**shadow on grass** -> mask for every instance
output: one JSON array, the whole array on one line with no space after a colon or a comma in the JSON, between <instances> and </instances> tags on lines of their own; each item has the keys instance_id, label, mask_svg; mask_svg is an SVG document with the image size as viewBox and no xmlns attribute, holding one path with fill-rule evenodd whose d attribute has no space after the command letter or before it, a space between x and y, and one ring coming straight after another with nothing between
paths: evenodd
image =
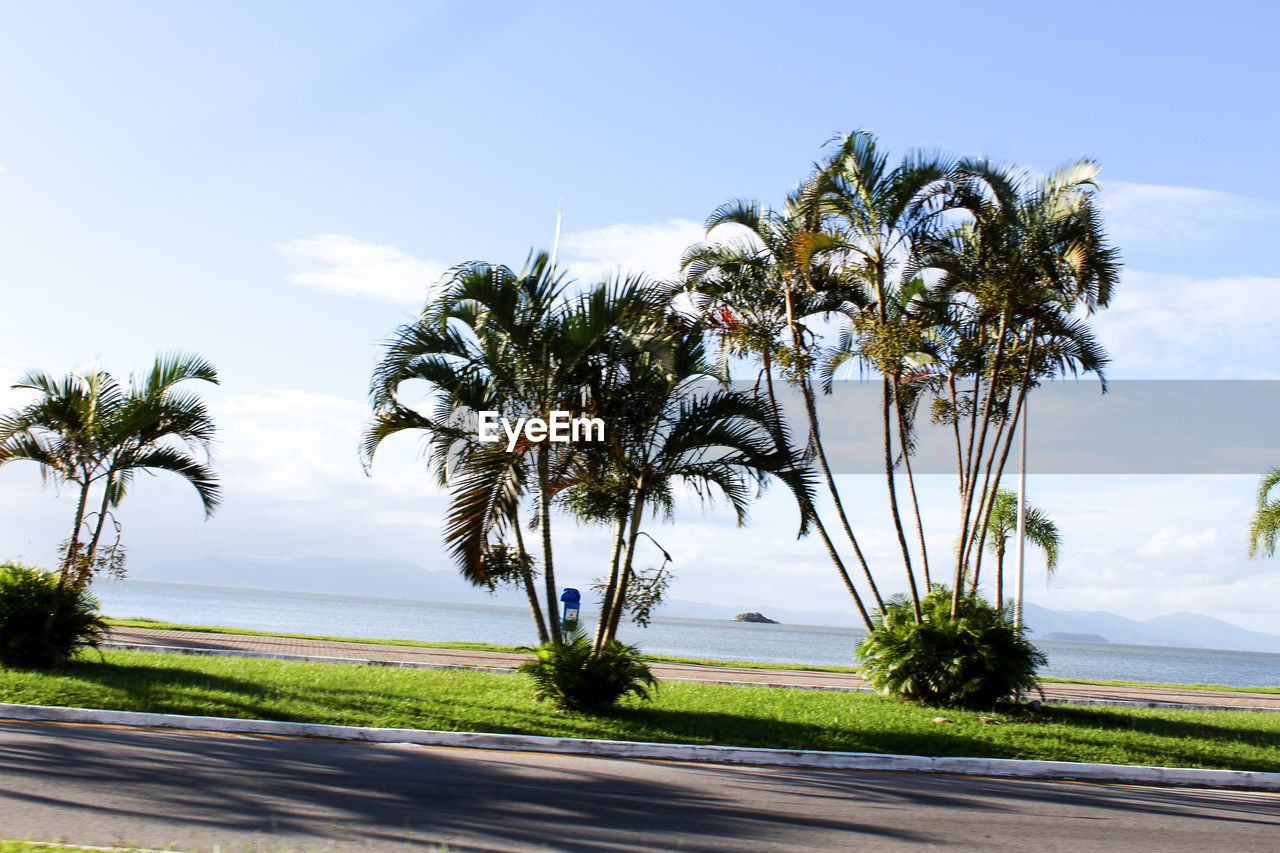
<instances>
[{"instance_id":1,"label":"shadow on grass","mask_svg":"<svg viewBox=\"0 0 1280 853\"><path fill-rule=\"evenodd\" d=\"M1159 714L1091 708L1053 707L1032 720L1011 719L1006 725L976 726L974 712L932 711L869 696L834 701L797 692L759 694L775 702L734 711L738 693L723 692L700 701L720 707L664 707L661 693L657 705L629 704L604 717L558 712L531 699L524 683L509 676L457 675L357 668L345 673L352 681L335 684L324 669L249 669L242 675L167 662L162 666L129 663L118 659L109 662L81 661L54 674L66 685L51 693L53 704L82 704L128 710L371 726L457 730L681 743L902 754L1095 761L1280 772L1280 726L1249 712L1186 712ZM839 712L839 722L818 722L812 712L804 719L785 719L790 712L786 700L825 702ZM932 725L934 713L948 714L956 724ZM79 696L75 684L85 685Z\"/></svg>"}]
</instances>

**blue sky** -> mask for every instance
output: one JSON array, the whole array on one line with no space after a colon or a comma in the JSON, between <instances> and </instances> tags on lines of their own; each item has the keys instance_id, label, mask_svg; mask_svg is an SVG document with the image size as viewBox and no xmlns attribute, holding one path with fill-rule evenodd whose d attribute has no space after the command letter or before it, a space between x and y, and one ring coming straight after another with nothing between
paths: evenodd
<instances>
[{"instance_id":1,"label":"blue sky","mask_svg":"<svg viewBox=\"0 0 1280 853\"><path fill-rule=\"evenodd\" d=\"M443 567L435 525L441 502L416 464L412 444L387 448L370 481L357 468L354 445L379 341L413 314L432 280L448 265L479 258L518 265L530 248L551 243L557 204L564 204L563 260L583 279L623 266L667 274L710 210L734 196L778 202L835 134L866 127L896 154L912 145L1015 162L1042 172L1084 155L1101 162L1109 228L1127 263L1122 289L1097 325L1121 378L1276 378L1279 270L1271 248L1280 218L1280 173L1272 166L1280 120L1272 102L1280 80L1272 43L1280 16L1273 4L1100 4L733 4L206 3L7 4L0 11L0 202L0 381L6 386L29 366L60 372L96 363L122 376L163 350L196 349L219 365L224 385L209 394L220 418L228 507L202 523L193 491L160 479L142 483L122 512L134 567L181 556L385 556ZM1154 489L1142 478L1042 481L1035 497L1069 532L1063 570L1033 597L1049 606L1104 607L1135 616L1192 608L1264 630L1280 606L1275 563L1242 559L1253 478L1183 478ZM711 601L742 589L809 610L805 597L835 589L814 542L794 543L786 506L770 496L732 558L698 544L729 520L692 510L661 537L686 549L673 595ZM48 562L71 507L17 464L0 471L0 550ZM1111 497L1129 520L1122 527L1091 516L1088 494ZM946 549L950 486L934 484L940 550ZM565 548L593 552L599 533L563 525ZM882 534L878 494L865 498L868 537ZM772 555L768 566L742 565L754 547ZM593 569L584 557L575 582L585 586ZM1171 583L1172 554L1188 563Z\"/></svg>"}]
</instances>

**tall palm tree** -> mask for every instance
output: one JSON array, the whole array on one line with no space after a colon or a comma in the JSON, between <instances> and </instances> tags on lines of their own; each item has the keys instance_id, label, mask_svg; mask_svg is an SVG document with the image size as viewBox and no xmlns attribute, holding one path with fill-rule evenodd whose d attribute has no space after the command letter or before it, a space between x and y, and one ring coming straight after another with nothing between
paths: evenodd
<instances>
[{"instance_id":1,"label":"tall palm tree","mask_svg":"<svg viewBox=\"0 0 1280 853\"><path fill-rule=\"evenodd\" d=\"M178 390L177 385L194 379L218 384L216 370L204 358L186 353L158 357L145 377L134 377L125 389L106 371L56 378L40 371L31 372L12 387L37 392L40 397L0 419L0 465L21 459L38 463L44 477L74 484L79 492L72 532L62 547L60 587L82 588L97 570L122 570L124 552L118 543L102 548L102 535L112 509L120 505L139 471L168 471L180 475L195 487L208 517L221 501L217 480L208 460L214 437L214 422L199 396ZM89 511L89 496L96 487L102 489L96 512Z\"/></svg>"},{"instance_id":2,"label":"tall palm tree","mask_svg":"<svg viewBox=\"0 0 1280 853\"><path fill-rule=\"evenodd\" d=\"M995 599L997 605L1003 604L1003 566L1009 537L1017 532L1018 499L1016 493L1006 489L1000 489L990 503L987 547L997 559L996 572ZM1039 508L1028 503L1024 509L1024 534L1027 541L1045 553L1048 576L1052 577L1057 567L1061 544L1061 536L1055 523ZM975 565L971 578L971 588L976 592L979 580L979 566Z\"/></svg>"},{"instance_id":3,"label":"tall palm tree","mask_svg":"<svg viewBox=\"0 0 1280 853\"><path fill-rule=\"evenodd\" d=\"M561 332L567 283L553 268L546 253L532 254L521 272L480 262L457 266L417 322L398 328L374 373L370 390L374 415L361 447L367 471L382 440L405 430L424 430L429 460L439 482L451 489L444 537L467 580L491 587L503 579L513 579L524 587L540 641L560 637L550 525L550 452L545 442L538 445L522 442L509 452L504 443L483 443L477 438L477 414L489 410L511 420L533 416L545 417L565 392L558 387L576 358ZM541 529L546 618L534 582L533 562L521 532L520 505L531 493L537 500L534 514ZM433 405L425 413L402 399L402 386L414 380L426 381ZM514 579L496 569L514 569Z\"/></svg>"},{"instance_id":4,"label":"tall palm tree","mask_svg":"<svg viewBox=\"0 0 1280 853\"><path fill-rule=\"evenodd\" d=\"M818 418L812 374L817 364L817 334L805 323L808 318L828 313L839 305L828 296L836 273L832 263L842 248L839 237L822 226L821 198L812 179L790 195L783 211L769 210L754 202L739 200L722 205L705 222L708 234L724 225L744 229L740 238L694 245L686 252L682 265L687 286L721 345L721 363L731 354L759 355L767 400L775 412L779 411L774 382L775 365L802 397L808 426L808 452L821 472L840 524L854 552L877 610L883 610L883 599L848 517L828 461ZM812 522L868 630L872 628L872 619L822 518L814 515Z\"/></svg>"},{"instance_id":5,"label":"tall palm tree","mask_svg":"<svg viewBox=\"0 0 1280 853\"><path fill-rule=\"evenodd\" d=\"M902 459L908 458L911 413L903 385L917 355L924 347L925 328L913 314L910 304L921 288L911 266L921 242L935 229L949 206L947 193L954 179L954 164L935 154L911 152L893 166L871 133L859 131L838 139L834 152L822 166L817 182L827 220L841 232L843 247L839 293L847 320L844 336L863 363L880 374L883 459L889 504L916 617L921 620L920 597L897 497L895 440ZM928 563L913 479L909 478L923 564Z\"/></svg>"},{"instance_id":6,"label":"tall palm tree","mask_svg":"<svg viewBox=\"0 0 1280 853\"><path fill-rule=\"evenodd\" d=\"M1107 358L1080 318L1108 304L1119 276L1118 252L1107 244L1093 192L1097 189L1097 165L1086 159L1062 168L1039 183L1020 171L996 167L984 160L966 160L957 165L950 192L954 206L970 216L931 242L918 264L941 272L934 294L948 306L955 343L949 380L957 446L961 501L961 541L955 567L953 611L958 602L971 558L980 562L993 500L1027 391L1050 374L1049 364L1099 372ZM966 405L960 405L954 380L971 377L973 383ZM967 442L961 448L959 422L967 419ZM988 447L992 425L995 438Z\"/></svg>"},{"instance_id":7,"label":"tall palm tree","mask_svg":"<svg viewBox=\"0 0 1280 853\"><path fill-rule=\"evenodd\" d=\"M1260 546L1265 556L1274 556L1276 549L1277 539L1280 534L1280 498L1271 498L1271 493L1280 482L1280 468L1273 468L1262 478L1257 491L1257 509L1252 519L1249 533L1250 539L1248 553L1251 558L1257 554Z\"/></svg>"},{"instance_id":8,"label":"tall palm tree","mask_svg":"<svg viewBox=\"0 0 1280 853\"><path fill-rule=\"evenodd\" d=\"M740 524L745 521L748 504L756 489L773 476L790 488L802 509L801 534L806 528L813 503L808 474L790 451L785 427L778 422L775 410L757 395L723 388L725 377L706 361L702 330L699 325L686 326L667 312L662 346L636 347L634 330L624 330L603 353L602 369L593 379L589 393L592 411L608 424L605 442L584 448L579 463L584 469L564 492L563 501L584 518L612 523L614 530L609 572L596 639L596 651L604 648L616 634L633 576L636 546L645 514L672 516L678 484L690 486L704 498L718 493L730 503Z\"/></svg>"}]
</instances>

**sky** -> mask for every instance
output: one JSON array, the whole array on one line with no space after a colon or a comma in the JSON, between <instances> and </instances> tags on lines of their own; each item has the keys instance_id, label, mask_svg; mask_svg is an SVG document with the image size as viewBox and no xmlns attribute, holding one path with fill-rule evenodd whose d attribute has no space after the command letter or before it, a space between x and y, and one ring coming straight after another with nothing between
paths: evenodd
<instances>
[{"instance_id":1,"label":"sky","mask_svg":"<svg viewBox=\"0 0 1280 853\"><path fill-rule=\"evenodd\" d=\"M562 209L561 263L584 282L624 269L669 276L713 209L734 197L778 204L837 134L870 129L895 157L914 147L1015 163L1041 173L1084 156L1100 162L1107 228L1126 265L1114 302L1094 320L1116 379L1280 380L1280 268L1272 248L1280 221L1280 170L1271 167L1280 133L1274 39L1280 12L1272 3L1162 4L1073 3L1069 13L1038 3L694 3L49 3L0 6L0 409L22 402L8 386L31 367L59 374L96 365L124 378L163 351L197 351L218 366L222 385L204 390L219 424L218 464L226 505L207 522L190 485L162 477L141 481L120 511L132 567L193 558L378 557L449 569L438 535L444 498L424 470L413 439L387 443L367 477L356 459L370 373L389 334L419 311L432 285L449 266L476 259L519 266L531 248L549 248ZM1280 606L1280 562L1246 559L1246 532L1258 475L1032 475L1029 494L1063 529L1063 560L1051 585L1033 554L1028 598L1053 609L1104 609L1138 619L1188 609L1274 633ZM674 524L648 527L675 559L674 598L801 610L849 607L817 540L795 540L795 510L778 488L762 497L747 528L735 530L727 508L686 502ZM0 468L0 555L50 565L74 510L68 490L43 485L34 465ZM841 477L869 554L886 577L895 573L888 515L877 478ZM555 528L563 584L586 587L604 564L608 534L564 519ZM954 480L937 474L921 484L932 552L948 554L956 517Z\"/></svg>"}]
</instances>

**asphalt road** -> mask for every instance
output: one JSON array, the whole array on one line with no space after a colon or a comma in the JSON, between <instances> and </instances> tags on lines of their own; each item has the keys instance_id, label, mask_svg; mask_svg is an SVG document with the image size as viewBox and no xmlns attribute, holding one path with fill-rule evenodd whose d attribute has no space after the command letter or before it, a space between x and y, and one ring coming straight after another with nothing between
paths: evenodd
<instances>
[{"instance_id":1,"label":"asphalt road","mask_svg":"<svg viewBox=\"0 0 1280 853\"><path fill-rule=\"evenodd\" d=\"M875 773L733 767L57 724L0 722L0 835L96 845L128 845L185 850L405 850L446 843L449 850L697 851L896 850L933 846L964 850L1275 851L1280 833L1280 795Z\"/></svg>"}]
</instances>

